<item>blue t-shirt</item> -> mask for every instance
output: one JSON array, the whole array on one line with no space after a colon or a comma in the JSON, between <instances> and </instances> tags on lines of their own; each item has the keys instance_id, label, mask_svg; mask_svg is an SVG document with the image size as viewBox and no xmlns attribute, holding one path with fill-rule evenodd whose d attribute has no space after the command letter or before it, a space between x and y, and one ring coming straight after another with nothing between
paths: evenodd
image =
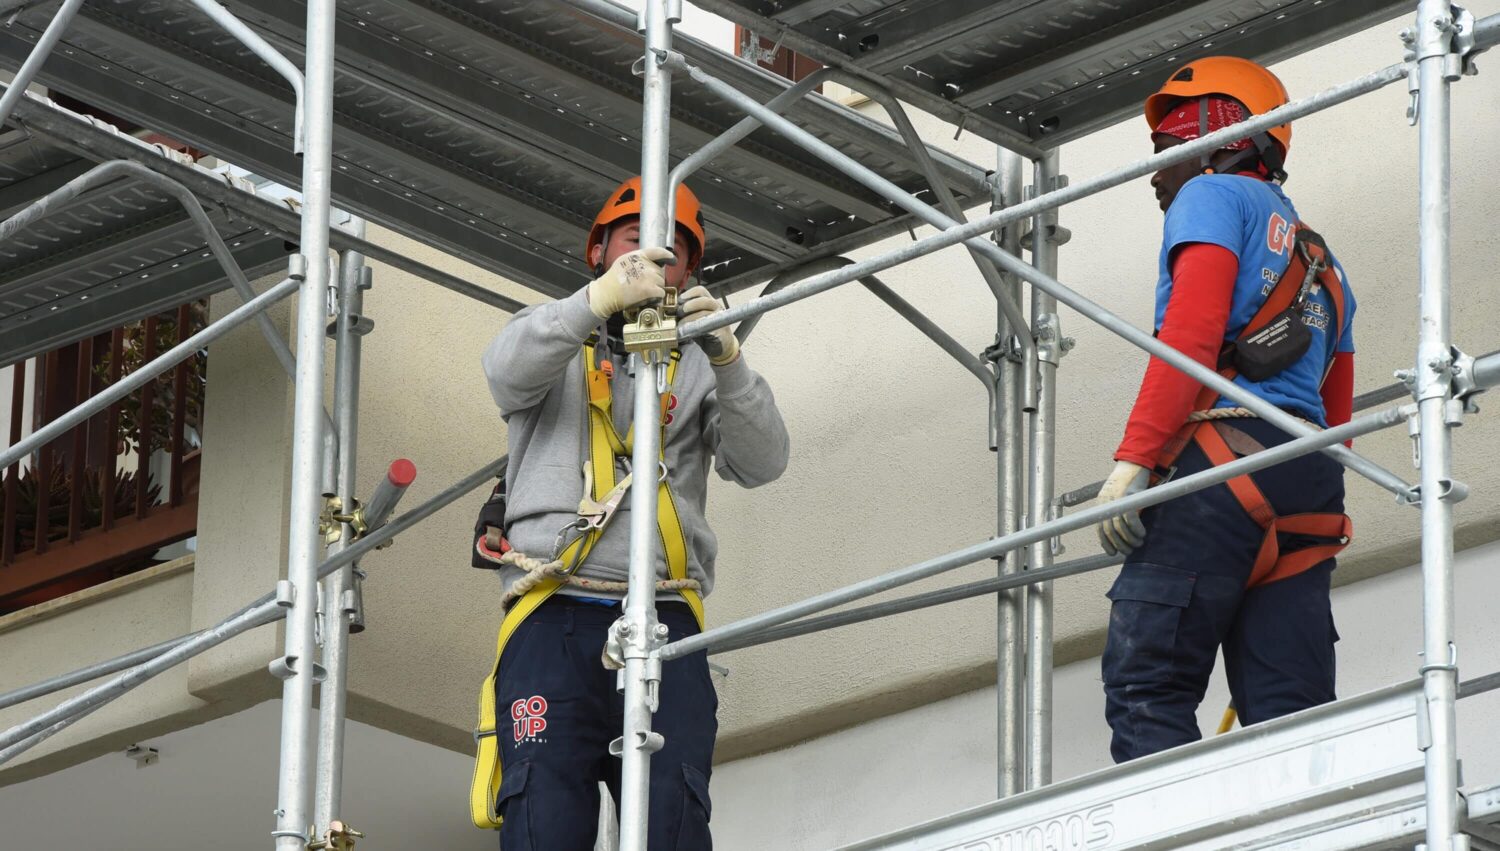
<instances>
[{"instance_id":1,"label":"blue t-shirt","mask_svg":"<svg viewBox=\"0 0 1500 851\"><path fill-rule=\"evenodd\" d=\"M1290 262L1298 214L1279 186L1249 177L1213 174L1196 176L1185 184L1171 205L1165 219L1155 306L1155 326L1159 331L1173 287L1169 262L1174 248L1191 243L1207 243L1225 247L1239 259L1225 341L1236 339L1265 301ZM1344 290L1345 309L1344 326L1334 339L1334 303L1322 286L1314 284L1303 320L1314 333L1312 344L1302 358L1287 369L1259 383L1239 375L1234 382L1278 407L1325 426L1326 421L1320 388L1334 352L1354 352L1352 326L1356 304L1344 271L1336 258L1331 261ZM1222 396L1215 407L1236 407L1236 402Z\"/></svg>"}]
</instances>

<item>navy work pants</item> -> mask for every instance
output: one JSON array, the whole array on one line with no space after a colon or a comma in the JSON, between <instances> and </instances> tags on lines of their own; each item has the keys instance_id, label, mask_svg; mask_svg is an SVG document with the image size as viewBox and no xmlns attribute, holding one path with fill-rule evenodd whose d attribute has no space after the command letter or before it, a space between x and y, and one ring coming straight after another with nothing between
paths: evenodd
<instances>
[{"instance_id":1,"label":"navy work pants","mask_svg":"<svg viewBox=\"0 0 1500 851\"><path fill-rule=\"evenodd\" d=\"M622 734L623 698L616 690L616 672L604 668L600 662L609 627L621 614L620 608L575 601L557 594L528 617L508 641L501 658L496 688L503 775L496 808L503 819L500 835L501 851L592 851L595 845L600 804L599 782L604 782L618 803L621 759L608 754L608 744ZM709 676L705 652L663 663L659 708L652 725L666 739L663 749L652 755L648 845L649 851L710 851L708 782L717 727L717 698ZM658 617L670 629L669 640L675 641L700 631L685 602L660 603Z\"/></svg>"},{"instance_id":2,"label":"navy work pants","mask_svg":"<svg viewBox=\"0 0 1500 851\"><path fill-rule=\"evenodd\" d=\"M1122 762L1200 739L1196 711L1204 696L1218 649L1222 646L1231 698L1243 724L1258 723L1335 699L1335 632L1329 598L1333 558L1295 576L1246 590L1246 583L1264 535L1223 483L1146 509L1141 516L1147 531L1144 545L1130 555L1108 595L1112 605L1102 669L1113 759ZM1277 515L1312 512L1343 513L1342 466L1316 452L1251 474ZM1260 419L1237 419L1230 424L1267 447L1286 442L1290 436ZM1211 467L1194 442L1177 459L1177 478ZM1281 542L1284 553L1308 541L1284 535Z\"/></svg>"}]
</instances>

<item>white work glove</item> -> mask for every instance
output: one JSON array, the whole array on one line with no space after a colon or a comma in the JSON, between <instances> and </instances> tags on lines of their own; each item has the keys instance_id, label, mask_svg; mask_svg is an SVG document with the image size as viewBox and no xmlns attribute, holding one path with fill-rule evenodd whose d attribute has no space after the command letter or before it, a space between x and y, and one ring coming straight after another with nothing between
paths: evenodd
<instances>
[{"instance_id":1,"label":"white work glove","mask_svg":"<svg viewBox=\"0 0 1500 851\"><path fill-rule=\"evenodd\" d=\"M705 318L724 309L723 303L711 294L707 288L700 285L687 290L680 298L679 314L683 324ZM695 340L709 358L713 366L724 366L734 361L739 352L739 342L727 325Z\"/></svg>"},{"instance_id":2,"label":"white work glove","mask_svg":"<svg viewBox=\"0 0 1500 851\"><path fill-rule=\"evenodd\" d=\"M591 310L601 319L606 319L619 312L644 305L648 302L662 299L665 294L665 278L660 264L675 257L673 251L666 248L648 248L630 252L619 257L607 271L588 285L588 300Z\"/></svg>"},{"instance_id":3,"label":"white work glove","mask_svg":"<svg viewBox=\"0 0 1500 851\"><path fill-rule=\"evenodd\" d=\"M1104 520L1097 527L1098 537L1105 552L1109 554L1128 554L1144 542L1146 531L1137 511L1130 511L1121 515ZM1149 470L1137 464L1123 460L1117 462L1115 467L1101 488L1097 499L1100 505L1119 500L1147 489L1149 485Z\"/></svg>"}]
</instances>

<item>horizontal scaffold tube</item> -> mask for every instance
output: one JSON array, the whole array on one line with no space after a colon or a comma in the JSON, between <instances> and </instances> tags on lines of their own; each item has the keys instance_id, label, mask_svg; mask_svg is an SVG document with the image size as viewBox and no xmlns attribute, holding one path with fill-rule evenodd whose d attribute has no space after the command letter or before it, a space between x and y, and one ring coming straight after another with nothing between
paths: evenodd
<instances>
[{"instance_id":1,"label":"horizontal scaffold tube","mask_svg":"<svg viewBox=\"0 0 1500 851\"><path fill-rule=\"evenodd\" d=\"M284 617L285 611L277 601L272 600L249 609L209 630L203 632L150 661L130 669L110 680L63 702L53 709L0 733L0 749L5 749L32 737L63 721L92 712L160 673L241 633ZM42 741L38 736L32 743Z\"/></svg>"},{"instance_id":2,"label":"horizontal scaffold tube","mask_svg":"<svg viewBox=\"0 0 1500 851\"><path fill-rule=\"evenodd\" d=\"M714 646L713 653L718 654L903 613L992 594L1016 588L1102 569L1123 563L1124 556L1100 554L1033 570L1009 574L892 600L883 601L858 608L782 624L734 641Z\"/></svg>"},{"instance_id":3,"label":"horizontal scaffold tube","mask_svg":"<svg viewBox=\"0 0 1500 851\"><path fill-rule=\"evenodd\" d=\"M324 561L318 568L320 578L358 560L412 526L493 478L504 473L508 460L508 454L492 462L393 521L370 532L346 550ZM209 630L202 630L173 639L0 695L0 709L51 694L57 691L133 667L201 636ZM225 621L234 619L274 599L274 594L266 594L229 616Z\"/></svg>"},{"instance_id":4,"label":"horizontal scaffold tube","mask_svg":"<svg viewBox=\"0 0 1500 851\"><path fill-rule=\"evenodd\" d=\"M1041 524L794 603L669 644L659 654L664 659L678 658L697 651L713 649L788 622L1008 552L1091 525L1126 512L1139 510L1317 450L1405 422L1414 406L1406 405L1363 416L1341 426L1314 433L1210 469L1167 482L1128 497Z\"/></svg>"},{"instance_id":5,"label":"horizontal scaffold tube","mask_svg":"<svg viewBox=\"0 0 1500 851\"><path fill-rule=\"evenodd\" d=\"M6 467L62 435L70 429L100 412L241 324L259 315L276 302L296 291L301 282L294 278L288 278L238 307L150 362L139 367L128 375L0 453L0 468Z\"/></svg>"},{"instance_id":6,"label":"horizontal scaffold tube","mask_svg":"<svg viewBox=\"0 0 1500 851\"><path fill-rule=\"evenodd\" d=\"M964 240L965 245L990 259L1000 268L1024 280L1103 327L1162 360L1290 434L1308 437L1314 428L1140 329L974 233ZM963 231L954 221L833 147L720 80L685 62L680 55L674 55L674 63L711 92L753 115L791 141L925 221L950 232ZM1412 488L1395 474L1339 444L1323 448L1322 452L1403 499L1412 499ZM1242 123L1173 148L1142 163L1226 134L1218 143L1223 144L1238 138L1231 130L1238 129L1239 137L1254 131L1251 126L1289 107L1281 107ZM1024 203L983 220L994 227L1005 213L1015 215L1029 205ZM701 320L679 330L679 338L687 338L711 320ZM1068 190L1057 190L1041 197L1053 198L1066 195ZM1380 72L1362 79L1379 78ZM798 289L793 286L779 295ZM1328 96L1327 92L1308 100Z\"/></svg>"},{"instance_id":7,"label":"horizontal scaffold tube","mask_svg":"<svg viewBox=\"0 0 1500 851\"><path fill-rule=\"evenodd\" d=\"M817 275L783 290L717 312L710 317L679 326L679 339L689 339L926 255L976 237L982 237L1007 224L1023 220L1178 163L1198 158L1242 137L1314 113L1377 90L1406 78L1407 65L1403 63L1388 67L1183 144L1080 183L1040 195L1035 198L956 227L947 228L892 251L837 270ZM677 57L675 61L702 83L720 83Z\"/></svg>"},{"instance_id":8,"label":"horizontal scaffold tube","mask_svg":"<svg viewBox=\"0 0 1500 851\"><path fill-rule=\"evenodd\" d=\"M1400 381L1356 396L1353 401L1353 412L1357 413L1380 405L1389 403L1411 395L1410 387ZM1476 383L1482 388L1488 388L1500 380L1500 352L1493 352L1477 359L1474 370ZM1055 503L1062 508L1070 508L1094 499L1098 494L1104 482L1099 480L1060 495ZM1487 369L1492 373L1486 381L1485 374Z\"/></svg>"}]
</instances>

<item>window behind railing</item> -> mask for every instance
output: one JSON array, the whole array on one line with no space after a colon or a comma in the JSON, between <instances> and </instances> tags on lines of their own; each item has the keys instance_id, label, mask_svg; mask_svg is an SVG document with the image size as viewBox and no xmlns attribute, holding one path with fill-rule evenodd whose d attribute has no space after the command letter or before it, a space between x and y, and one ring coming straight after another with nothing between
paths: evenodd
<instances>
[{"instance_id":1,"label":"window behind railing","mask_svg":"<svg viewBox=\"0 0 1500 851\"><path fill-rule=\"evenodd\" d=\"M735 55L754 62L761 67L795 82L799 82L814 71L823 68L822 64L778 45L741 26L735 25ZM823 92L820 85L815 91Z\"/></svg>"},{"instance_id":2,"label":"window behind railing","mask_svg":"<svg viewBox=\"0 0 1500 851\"><path fill-rule=\"evenodd\" d=\"M0 513L0 614L33 605L159 563L173 555L168 546L192 538L196 531L199 449L201 445L206 354L201 351L5 470ZM8 396L5 421L8 447L135 370L207 324L207 302L201 300L0 369L0 392Z\"/></svg>"}]
</instances>

